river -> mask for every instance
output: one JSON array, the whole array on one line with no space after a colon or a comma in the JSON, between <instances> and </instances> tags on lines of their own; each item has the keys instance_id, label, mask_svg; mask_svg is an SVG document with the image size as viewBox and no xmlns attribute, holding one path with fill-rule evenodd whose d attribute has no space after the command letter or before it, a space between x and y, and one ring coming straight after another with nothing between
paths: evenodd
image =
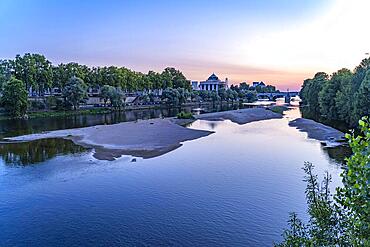
<instances>
[{"instance_id":1,"label":"river","mask_svg":"<svg viewBox=\"0 0 370 247\"><path fill-rule=\"evenodd\" d=\"M294 211L306 220L303 175L303 162L309 161L315 164L317 173L321 175L327 170L333 175L333 187L340 185L340 164L343 154L342 149L324 149L318 141L307 139L306 134L288 125L289 121L300 116L299 108L287 112L284 118L263 121L240 125L227 121L214 122L199 120L193 123L190 128L216 131L212 135L184 143L182 147L161 156L149 159L138 158L132 163L133 157L125 156L114 161L104 161L93 159L91 150L77 146L70 142L57 139L32 143L0 145L0 246L163 246L270 246L281 239L281 234L288 218L288 213ZM43 128L33 125L23 132L31 133L39 131ZM9 134L2 128L4 137ZM48 129L59 128L55 126Z\"/></svg>"}]
</instances>

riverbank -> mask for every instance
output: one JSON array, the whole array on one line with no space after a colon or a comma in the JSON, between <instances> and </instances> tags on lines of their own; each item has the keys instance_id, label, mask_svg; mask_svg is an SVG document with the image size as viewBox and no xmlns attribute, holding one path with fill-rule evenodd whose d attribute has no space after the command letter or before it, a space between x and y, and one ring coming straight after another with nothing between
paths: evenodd
<instances>
[{"instance_id":1,"label":"riverbank","mask_svg":"<svg viewBox=\"0 0 370 247\"><path fill-rule=\"evenodd\" d=\"M113 113L118 113L126 111L144 110L155 109L165 109L171 107L175 107L164 104L152 104L150 105L128 105L120 109L116 109L108 107L90 107L82 108L75 110L65 110L57 111L53 110L37 111L32 111L27 113L23 119L27 120L27 119L50 118L55 118L76 116L108 114ZM175 106L179 108L183 107L202 106L208 106L212 104L212 102L201 102L203 103L196 102L192 102L177 106ZM5 114L5 110L4 109L0 115L0 120L10 120L19 119ZM232 105L234 104L227 103L224 105Z\"/></svg>"},{"instance_id":2,"label":"riverbank","mask_svg":"<svg viewBox=\"0 0 370 247\"><path fill-rule=\"evenodd\" d=\"M221 112L210 113L202 114L195 117L198 119L203 120L214 121L218 121L229 120L240 125L256 121L258 121L270 119L276 119L281 118L284 116L282 114L271 111L264 108L246 108L248 109L243 109Z\"/></svg>"},{"instance_id":3,"label":"riverbank","mask_svg":"<svg viewBox=\"0 0 370 247\"><path fill-rule=\"evenodd\" d=\"M211 134L214 132L200 130L190 129L183 126L195 120L186 120L171 118L161 119L160 118L148 120L141 120L133 122L126 122L110 125L99 125L90 127L53 131L8 138L6 140L15 141L30 141L49 138L59 138L70 139L75 143L85 147L94 148L95 152L94 156L99 159L111 160L122 155L127 154L145 158L149 158L158 156L180 147L182 142L197 139ZM243 124L251 122L276 118L282 118L281 114L274 113L262 108L251 108L249 109L235 110L223 112L207 113L202 115L198 115L195 119L212 121L219 121L227 119L239 124Z\"/></svg>"},{"instance_id":4,"label":"riverbank","mask_svg":"<svg viewBox=\"0 0 370 247\"><path fill-rule=\"evenodd\" d=\"M322 124L310 119L300 118L299 118L289 122L289 126L294 127L303 132L307 133L307 138L318 140L324 143L328 146L333 146L342 145L343 143L344 137L344 133L338 130L326 125Z\"/></svg>"}]
</instances>

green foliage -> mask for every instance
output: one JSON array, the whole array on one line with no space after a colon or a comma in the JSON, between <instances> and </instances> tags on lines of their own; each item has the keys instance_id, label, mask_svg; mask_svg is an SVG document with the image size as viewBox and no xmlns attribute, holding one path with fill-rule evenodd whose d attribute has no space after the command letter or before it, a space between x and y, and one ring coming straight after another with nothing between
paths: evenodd
<instances>
[{"instance_id":1,"label":"green foliage","mask_svg":"<svg viewBox=\"0 0 370 247\"><path fill-rule=\"evenodd\" d=\"M244 95L243 99L247 102L250 103L257 101L257 93L254 91L247 91Z\"/></svg>"},{"instance_id":2,"label":"green foliage","mask_svg":"<svg viewBox=\"0 0 370 247\"><path fill-rule=\"evenodd\" d=\"M105 85L101 88L100 97L103 99L105 107L106 106L109 99L111 106L117 109L119 109L122 107L124 98L124 94L120 88L116 88L112 86L106 85Z\"/></svg>"},{"instance_id":3,"label":"green foliage","mask_svg":"<svg viewBox=\"0 0 370 247\"><path fill-rule=\"evenodd\" d=\"M304 81L303 87L301 91L301 96L303 100L304 103L308 105L313 112L319 113L320 106L319 101L319 96L320 92L327 82L328 80L328 76L325 72L320 72L315 75L313 79L309 79Z\"/></svg>"},{"instance_id":4,"label":"green foliage","mask_svg":"<svg viewBox=\"0 0 370 247\"><path fill-rule=\"evenodd\" d=\"M284 242L280 244L275 245L277 246L284 247L293 247L310 246L311 244L309 238L308 231L307 233L307 228L304 224L298 217L296 213L290 213L288 222L289 228L285 230L283 234Z\"/></svg>"},{"instance_id":5,"label":"green foliage","mask_svg":"<svg viewBox=\"0 0 370 247\"><path fill-rule=\"evenodd\" d=\"M351 127L355 127L361 117L370 115L370 58L368 58L363 60L359 66L357 66L353 73L347 69L342 69L334 73L330 78L324 73L317 73L313 79L308 79L304 81L300 94L302 100L302 104L306 106L311 114L316 119L323 117L327 120L339 120Z\"/></svg>"},{"instance_id":6,"label":"green foliage","mask_svg":"<svg viewBox=\"0 0 370 247\"><path fill-rule=\"evenodd\" d=\"M46 103L45 105L44 101L36 100L32 100L30 101L29 102L29 110L33 111L38 110L45 110L46 108Z\"/></svg>"},{"instance_id":7,"label":"green foliage","mask_svg":"<svg viewBox=\"0 0 370 247\"><path fill-rule=\"evenodd\" d=\"M80 103L84 102L88 99L87 92L87 86L83 81L83 80L77 77L72 77L69 81L65 86L63 90L62 94L65 99L65 102L73 107L74 110L78 109Z\"/></svg>"},{"instance_id":8,"label":"green foliage","mask_svg":"<svg viewBox=\"0 0 370 247\"><path fill-rule=\"evenodd\" d=\"M353 96L351 91L351 87L353 75L352 71L351 73L344 73L340 76L337 78L340 80L340 84L337 93L336 91L335 102L335 107L337 115L337 118L341 121L346 122L349 124L351 119L348 117L352 115L352 108ZM340 71L344 71L343 69Z\"/></svg>"},{"instance_id":9,"label":"green foliage","mask_svg":"<svg viewBox=\"0 0 370 247\"><path fill-rule=\"evenodd\" d=\"M320 110L321 114L330 119L337 120L339 117L338 112L340 111L337 109L336 98L337 94L341 87L342 82L347 80L347 78L350 78L352 74L348 69L342 69L332 75L331 79L327 81L322 88L322 89L319 93L319 100Z\"/></svg>"},{"instance_id":10,"label":"green foliage","mask_svg":"<svg viewBox=\"0 0 370 247\"><path fill-rule=\"evenodd\" d=\"M0 91L1 93L4 84L10 79L11 75L11 65L9 61L7 60L0 60Z\"/></svg>"},{"instance_id":11,"label":"green foliage","mask_svg":"<svg viewBox=\"0 0 370 247\"><path fill-rule=\"evenodd\" d=\"M289 107L284 106L280 106L274 105L276 106L272 106L272 107L268 109L271 110L273 112L281 114L285 113L283 112L289 109L287 108Z\"/></svg>"},{"instance_id":12,"label":"green foliage","mask_svg":"<svg viewBox=\"0 0 370 247\"><path fill-rule=\"evenodd\" d=\"M183 88L190 91L191 87L190 83L182 73L174 68L167 68L161 73L150 71L146 74L134 71L124 67L117 67L113 66L105 67L96 67L90 68L87 66L72 62L70 63L53 66L43 55L26 53L23 56L17 55L14 60L0 60L0 85L10 79L10 74L23 81L27 87L25 89L37 94L34 96L43 96L45 91L53 87L64 88L72 77L77 77L81 79L90 87L94 87L108 85L116 88L120 88L125 92L130 92L156 90L168 88Z\"/></svg>"},{"instance_id":13,"label":"green foliage","mask_svg":"<svg viewBox=\"0 0 370 247\"><path fill-rule=\"evenodd\" d=\"M206 96L208 99L209 100L213 102L213 103L217 102L221 100L221 98L217 92L215 91L210 91Z\"/></svg>"},{"instance_id":14,"label":"green foliage","mask_svg":"<svg viewBox=\"0 0 370 247\"><path fill-rule=\"evenodd\" d=\"M26 53L24 56L17 55L15 59L12 62L12 67L14 71L14 76L18 79L23 81L26 85L26 89L29 90L32 88L33 90L37 91L39 96L43 96L45 89L50 88L52 84L52 80L53 72L51 62L46 59L43 55Z\"/></svg>"},{"instance_id":15,"label":"green foliage","mask_svg":"<svg viewBox=\"0 0 370 247\"><path fill-rule=\"evenodd\" d=\"M117 109L121 109L121 108L123 105L124 95L121 89L119 88L115 88L111 91L110 98L111 104L113 108Z\"/></svg>"},{"instance_id":16,"label":"green foliage","mask_svg":"<svg viewBox=\"0 0 370 247\"><path fill-rule=\"evenodd\" d=\"M28 105L28 95L23 82L13 77L10 80L3 85L3 89L1 98L1 102L2 104L5 108L10 116L18 118L24 117L26 113Z\"/></svg>"},{"instance_id":17,"label":"green foliage","mask_svg":"<svg viewBox=\"0 0 370 247\"><path fill-rule=\"evenodd\" d=\"M104 106L106 106L108 101L111 97L112 92L114 89L114 87L108 85L104 85L101 89L100 93L100 97L102 98L104 102Z\"/></svg>"},{"instance_id":18,"label":"green foliage","mask_svg":"<svg viewBox=\"0 0 370 247\"><path fill-rule=\"evenodd\" d=\"M346 162L346 168L341 175L343 179L343 187L337 189L337 198L340 204L346 207L351 227L348 230L352 240L356 245L370 246L370 124L369 119L365 116L359 123L362 134L357 136L347 134L346 137L348 138L350 147L352 148L353 154Z\"/></svg>"},{"instance_id":19,"label":"green foliage","mask_svg":"<svg viewBox=\"0 0 370 247\"><path fill-rule=\"evenodd\" d=\"M180 111L182 112L178 113L176 117L179 119L194 119L194 115L193 117L192 113L188 112Z\"/></svg>"},{"instance_id":20,"label":"green foliage","mask_svg":"<svg viewBox=\"0 0 370 247\"><path fill-rule=\"evenodd\" d=\"M182 73L174 68L166 68L163 72L161 76L165 82L166 87L181 88L183 88L189 90L191 89L191 85L190 83Z\"/></svg>"},{"instance_id":21,"label":"green foliage","mask_svg":"<svg viewBox=\"0 0 370 247\"><path fill-rule=\"evenodd\" d=\"M313 165L310 163L305 163L304 170L306 174L304 181L307 183L306 192L306 198L308 206L309 221L306 226L293 213L290 217L289 224L289 229L285 230L283 236L283 242L276 246L370 246L370 138L370 121L365 116L359 123L362 134L357 136L347 134L346 136L352 149L353 155L346 160L346 167L341 175L343 183L343 187L337 188L336 195L332 196L329 191L330 175L326 172L323 182L319 184L317 176L313 172Z\"/></svg>"},{"instance_id":22,"label":"green foliage","mask_svg":"<svg viewBox=\"0 0 370 247\"><path fill-rule=\"evenodd\" d=\"M181 88L168 88L164 90L163 90L161 98L163 101L170 105L180 105L186 102L189 97L190 99L191 95L188 90Z\"/></svg>"},{"instance_id":23,"label":"green foliage","mask_svg":"<svg viewBox=\"0 0 370 247\"><path fill-rule=\"evenodd\" d=\"M64 109L64 105L63 100L58 97L54 96L50 96L46 98L46 106L47 106L49 110L62 110Z\"/></svg>"},{"instance_id":24,"label":"green foliage","mask_svg":"<svg viewBox=\"0 0 370 247\"><path fill-rule=\"evenodd\" d=\"M370 70L368 70L366 74L366 75L361 83L359 88L358 91L355 96L354 107L355 114L356 118L358 118L362 116L370 116Z\"/></svg>"},{"instance_id":25,"label":"green foliage","mask_svg":"<svg viewBox=\"0 0 370 247\"><path fill-rule=\"evenodd\" d=\"M245 82L243 82L239 84L239 88L242 92L243 91L249 90L249 85Z\"/></svg>"},{"instance_id":26,"label":"green foliage","mask_svg":"<svg viewBox=\"0 0 370 247\"><path fill-rule=\"evenodd\" d=\"M255 91L258 93L272 93L277 92L276 88L274 87L276 86L268 85L264 87L260 86L255 87Z\"/></svg>"}]
</instances>

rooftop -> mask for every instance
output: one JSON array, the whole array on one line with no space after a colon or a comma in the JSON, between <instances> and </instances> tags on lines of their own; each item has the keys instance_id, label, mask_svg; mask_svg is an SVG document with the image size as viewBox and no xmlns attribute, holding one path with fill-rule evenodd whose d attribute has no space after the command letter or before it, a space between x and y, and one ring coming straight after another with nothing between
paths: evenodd
<instances>
[{"instance_id":1,"label":"rooftop","mask_svg":"<svg viewBox=\"0 0 370 247\"><path fill-rule=\"evenodd\" d=\"M208 79L208 81L217 81L220 79L213 73Z\"/></svg>"}]
</instances>

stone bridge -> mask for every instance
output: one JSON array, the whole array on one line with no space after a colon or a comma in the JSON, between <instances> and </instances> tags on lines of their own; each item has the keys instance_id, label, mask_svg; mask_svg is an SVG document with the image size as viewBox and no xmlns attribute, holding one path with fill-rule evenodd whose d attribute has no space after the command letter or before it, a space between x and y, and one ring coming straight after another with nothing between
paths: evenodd
<instances>
[{"instance_id":1,"label":"stone bridge","mask_svg":"<svg viewBox=\"0 0 370 247\"><path fill-rule=\"evenodd\" d=\"M257 95L258 99L268 99L272 101L274 101L278 98L289 98L294 97L299 95L299 92L277 92L273 93L258 93Z\"/></svg>"}]
</instances>

